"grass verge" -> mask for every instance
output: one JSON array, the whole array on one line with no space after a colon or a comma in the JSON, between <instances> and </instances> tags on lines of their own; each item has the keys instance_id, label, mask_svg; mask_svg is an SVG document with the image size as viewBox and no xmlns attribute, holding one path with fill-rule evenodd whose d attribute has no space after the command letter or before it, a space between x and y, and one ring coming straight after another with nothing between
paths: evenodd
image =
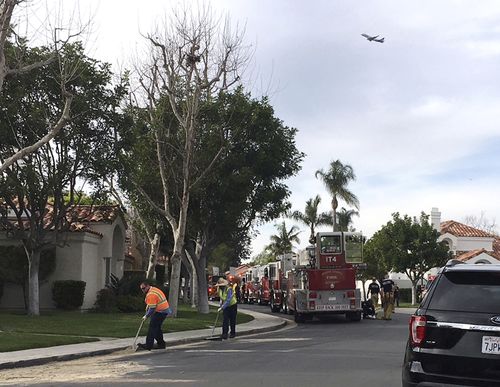
<instances>
[{"instance_id":1,"label":"grass verge","mask_svg":"<svg viewBox=\"0 0 500 387\"><path fill-rule=\"evenodd\" d=\"M142 313L101 313L70 311L52 311L43 313L39 316L29 316L19 313L10 313L4 312L0 313L0 352L12 351L31 348L36 348L92 341L98 340L99 337L106 337L119 338L134 337L141 322ZM200 314L187 305L179 305L177 318L167 318L163 326L164 333L201 329L213 326L216 316L216 310L211 308L210 314ZM238 312L238 324L251 321L254 317ZM141 335L146 335L149 324L144 324L141 330ZM219 315L218 327L222 324L222 319Z\"/></svg>"}]
</instances>

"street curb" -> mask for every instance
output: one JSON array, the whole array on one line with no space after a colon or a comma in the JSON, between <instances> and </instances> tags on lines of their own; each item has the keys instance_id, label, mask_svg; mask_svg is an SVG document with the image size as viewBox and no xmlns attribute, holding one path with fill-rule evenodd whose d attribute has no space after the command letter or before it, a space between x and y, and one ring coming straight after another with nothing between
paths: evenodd
<instances>
[{"instance_id":1,"label":"street curb","mask_svg":"<svg viewBox=\"0 0 500 387\"><path fill-rule=\"evenodd\" d=\"M90 357L110 354L126 350L130 350L131 345L122 345L112 348L87 351L71 354L57 355L40 358L13 361L0 364L0 370L33 366L41 365L58 361L66 361L78 359L86 357ZM238 337L246 336L259 333L271 332L285 327L288 322L282 318L280 323L271 325L267 327L249 329L238 332L237 338ZM177 339L167 341L168 347L178 345L206 341L206 336L200 336Z\"/></svg>"}]
</instances>

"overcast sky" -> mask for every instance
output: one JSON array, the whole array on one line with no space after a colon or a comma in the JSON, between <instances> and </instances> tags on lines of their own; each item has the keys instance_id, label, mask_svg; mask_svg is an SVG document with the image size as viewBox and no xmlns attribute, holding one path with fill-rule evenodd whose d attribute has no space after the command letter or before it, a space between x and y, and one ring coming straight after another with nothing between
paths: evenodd
<instances>
[{"instance_id":1,"label":"overcast sky","mask_svg":"<svg viewBox=\"0 0 500 387\"><path fill-rule=\"evenodd\" d=\"M210 2L216 10L228 14L234 24L246 25L246 42L254 48L253 62L247 74L254 96L269 94L277 116L287 125L298 128L297 147L307 155L298 176L288 181L293 209L304 211L305 201L319 193L323 212L329 210L330 197L314 174L320 168L326 169L332 160L338 159L354 168L357 178L349 187L360 199L360 216L355 218L354 227L369 236L390 220L392 212L417 216L422 211L430 213L432 207L438 207L444 220L463 221L467 215L484 215L492 221L498 219L500 214L500 21L500 1L464 1L454 0L404 1L400 0L355 2L351 0L300 1L288 0L214 0ZM88 47L90 55L124 68L133 51L143 43L139 33L148 33L176 1L80 0L81 15L92 12L95 16ZM275 231L274 222L261 228L253 243L254 254L260 252ZM385 36L385 43L368 42L360 33ZM302 226L301 247L306 247L309 232ZM70 8L71 1L64 1L64 8Z\"/></svg>"}]
</instances>

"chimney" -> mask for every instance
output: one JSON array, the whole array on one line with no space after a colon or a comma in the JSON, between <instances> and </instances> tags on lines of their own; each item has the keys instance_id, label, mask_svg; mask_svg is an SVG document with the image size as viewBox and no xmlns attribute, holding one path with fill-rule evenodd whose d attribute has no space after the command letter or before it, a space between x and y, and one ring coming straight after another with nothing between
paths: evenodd
<instances>
[{"instance_id":1,"label":"chimney","mask_svg":"<svg viewBox=\"0 0 500 387\"><path fill-rule=\"evenodd\" d=\"M434 229L440 233L441 213L438 209L438 208L433 207L431 211L431 223Z\"/></svg>"}]
</instances>

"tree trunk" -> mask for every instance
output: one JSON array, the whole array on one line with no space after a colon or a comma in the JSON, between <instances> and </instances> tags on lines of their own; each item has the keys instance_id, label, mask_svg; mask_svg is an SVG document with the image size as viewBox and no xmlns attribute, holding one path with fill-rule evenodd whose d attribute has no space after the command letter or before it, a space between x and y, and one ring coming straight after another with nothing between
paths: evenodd
<instances>
[{"instance_id":1,"label":"tree trunk","mask_svg":"<svg viewBox=\"0 0 500 387\"><path fill-rule=\"evenodd\" d=\"M198 304L197 281L197 271L196 267L195 260L196 257L192 257L192 256L189 251L188 252L186 248L185 253L185 257L189 264L190 269L191 267L190 274L191 297L191 306L192 308L196 308Z\"/></svg>"},{"instance_id":2,"label":"tree trunk","mask_svg":"<svg viewBox=\"0 0 500 387\"><path fill-rule=\"evenodd\" d=\"M31 251L31 255L29 261L29 294L28 315L34 316L38 316L40 314L39 305L39 278L40 254L40 250L36 249Z\"/></svg>"},{"instance_id":3,"label":"tree trunk","mask_svg":"<svg viewBox=\"0 0 500 387\"><path fill-rule=\"evenodd\" d=\"M155 267L157 262L157 258L160 242L160 236L158 232L156 232L154 236L153 240L150 240L150 251L148 263L148 267L146 277L148 280L152 280L155 273Z\"/></svg>"},{"instance_id":4,"label":"tree trunk","mask_svg":"<svg viewBox=\"0 0 500 387\"><path fill-rule=\"evenodd\" d=\"M176 317L177 313L179 297L180 276L181 268L181 256L178 250L174 248L174 251L171 258L172 267L171 270L169 288L169 303L171 308L173 312L172 317Z\"/></svg>"},{"instance_id":5,"label":"tree trunk","mask_svg":"<svg viewBox=\"0 0 500 387\"><path fill-rule=\"evenodd\" d=\"M331 204L332 204L333 224L333 231L335 232L337 228L337 216L336 211L338 207L338 202L336 197L334 196L333 196Z\"/></svg>"},{"instance_id":6,"label":"tree trunk","mask_svg":"<svg viewBox=\"0 0 500 387\"><path fill-rule=\"evenodd\" d=\"M209 314L208 293L208 286L206 272L206 256L202 252L198 258L195 265L196 269L196 273L198 281L198 312L204 314Z\"/></svg>"}]
</instances>

